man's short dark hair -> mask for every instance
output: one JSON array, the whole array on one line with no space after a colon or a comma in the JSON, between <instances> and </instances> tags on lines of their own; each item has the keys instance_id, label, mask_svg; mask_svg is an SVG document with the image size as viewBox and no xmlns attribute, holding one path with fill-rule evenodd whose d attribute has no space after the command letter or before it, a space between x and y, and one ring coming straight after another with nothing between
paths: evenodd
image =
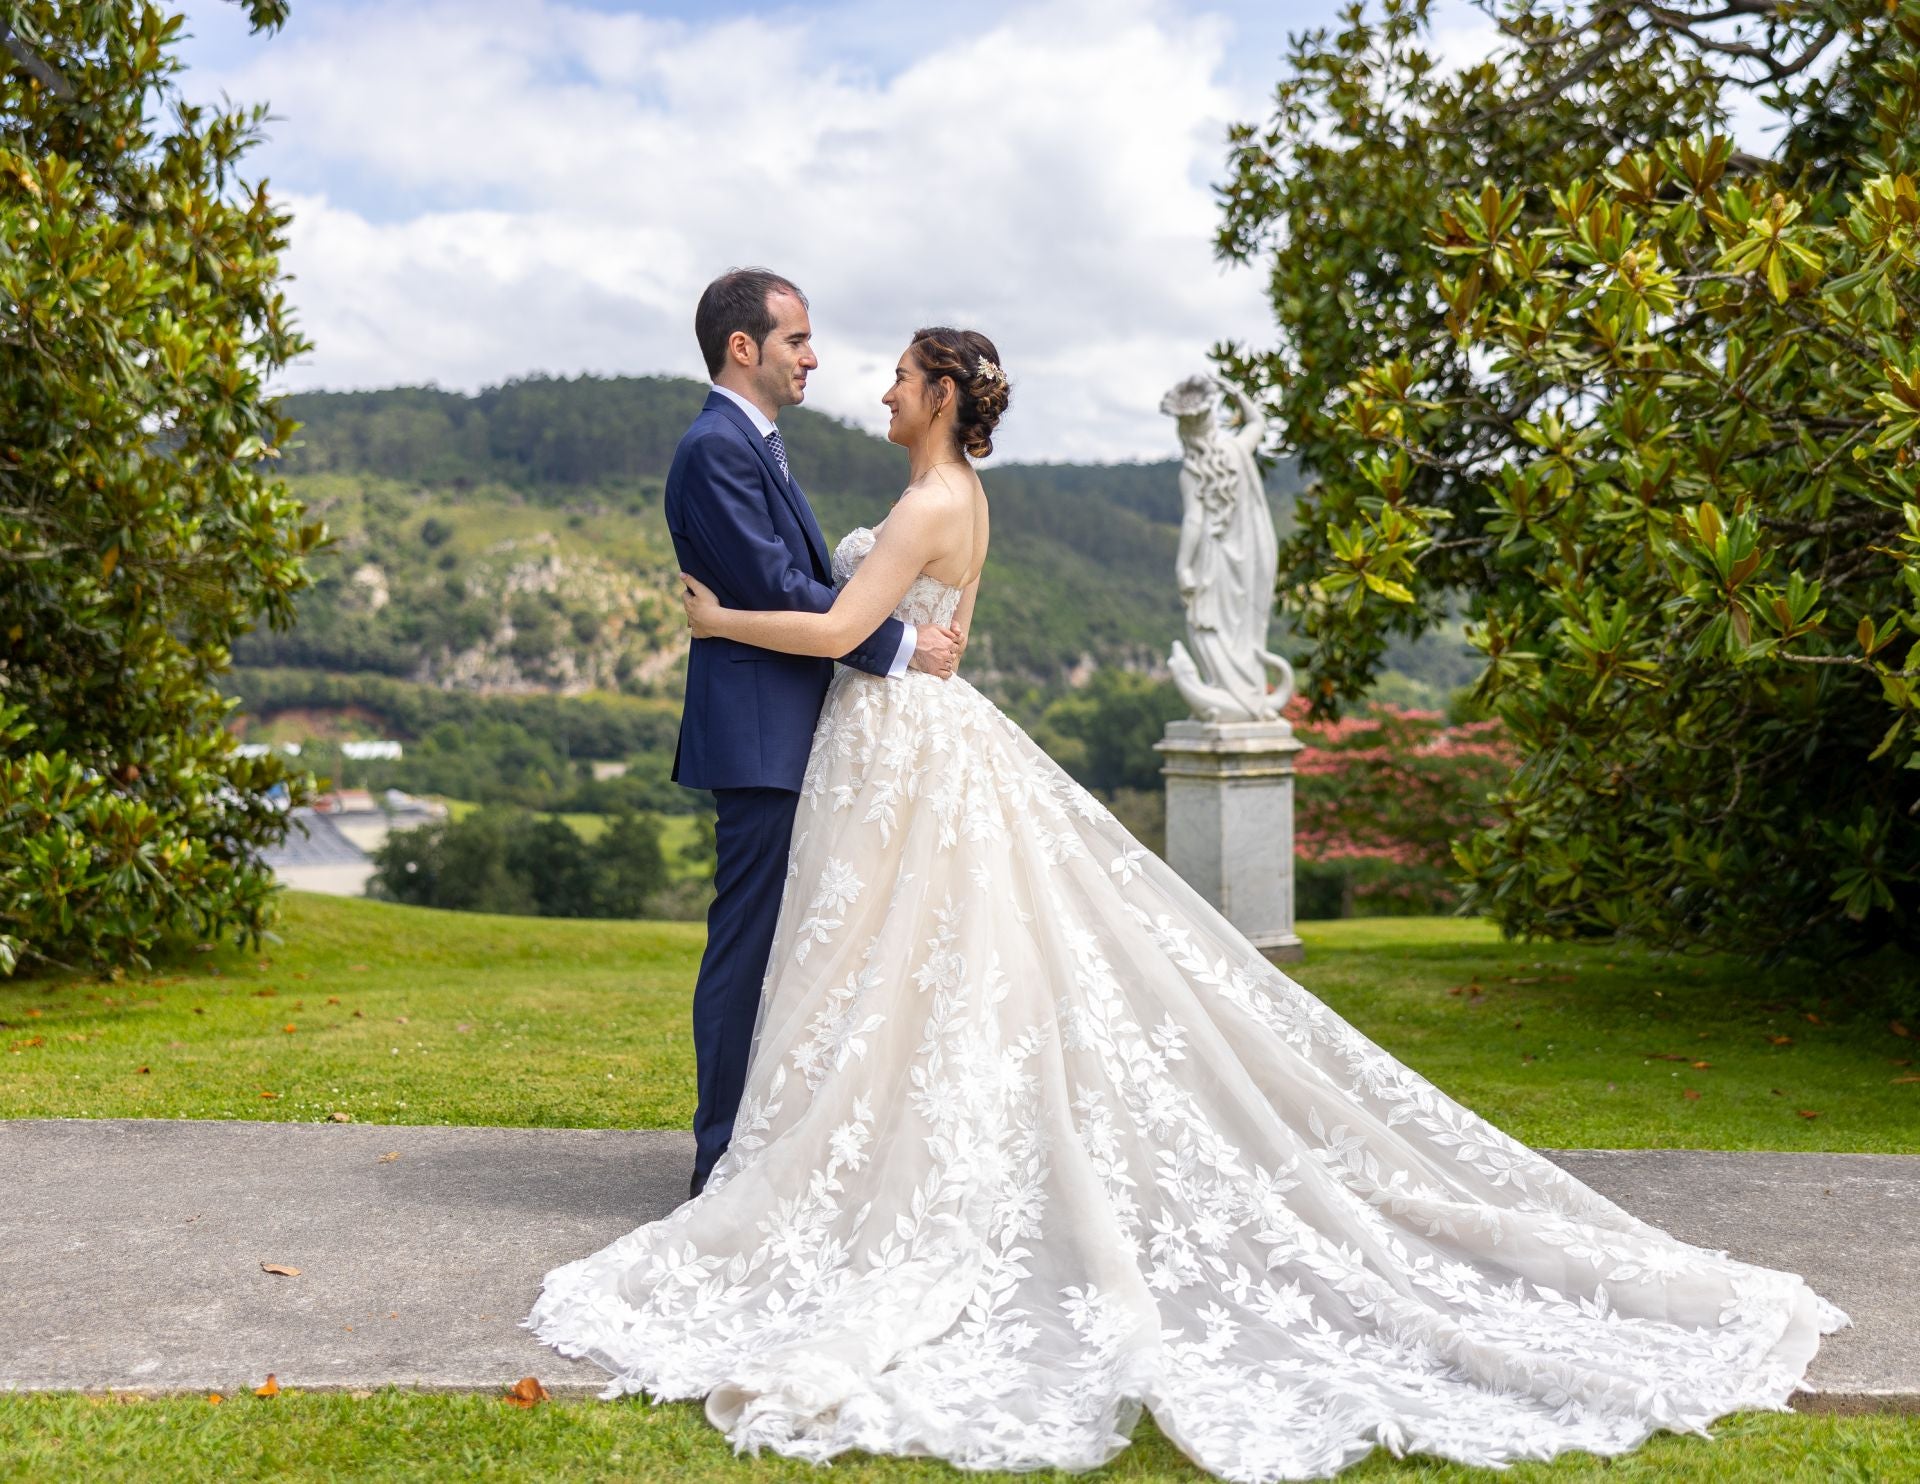
<instances>
[{"instance_id":1,"label":"man's short dark hair","mask_svg":"<svg viewBox=\"0 0 1920 1484\"><path fill-rule=\"evenodd\" d=\"M807 296L790 280L761 268L732 269L706 286L695 312L695 333L710 375L716 378L725 362L727 342L736 331L747 334L757 347L762 346L776 324L768 300L776 293L791 294L806 306Z\"/></svg>"}]
</instances>

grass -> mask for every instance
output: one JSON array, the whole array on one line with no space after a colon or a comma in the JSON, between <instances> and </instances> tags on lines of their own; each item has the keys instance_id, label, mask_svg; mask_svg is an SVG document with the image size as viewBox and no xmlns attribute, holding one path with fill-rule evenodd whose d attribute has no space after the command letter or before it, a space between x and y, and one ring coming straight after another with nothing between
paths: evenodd
<instances>
[{"instance_id":1,"label":"grass","mask_svg":"<svg viewBox=\"0 0 1920 1484\"><path fill-rule=\"evenodd\" d=\"M0 1398L0 1482L205 1480L353 1481L630 1481L635 1484L688 1480L862 1484L993 1484L1061 1484L1069 1478L1118 1484L1196 1484L1205 1478L1144 1418L1129 1449L1094 1474L963 1474L940 1462L846 1456L827 1472L779 1457L735 1458L695 1404L650 1405L638 1400L550 1402L523 1410L486 1396L412 1393L387 1388L364 1395L285 1393L269 1400L243 1394L213 1406L200 1397L85 1396L66 1392ZM1570 1454L1550 1464L1519 1464L1503 1472L1467 1468L1424 1458L1396 1460L1378 1451L1341 1480L1436 1484L1608 1481L1612 1484L1828 1484L1920 1478L1920 1423L1905 1417L1834 1418L1756 1414L1726 1420L1712 1443L1662 1434L1617 1460Z\"/></svg>"},{"instance_id":2,"label":"grass","mask_svg":"<svg viewBox=\"0 0 1920 1484\"><path fill-rule=\"evenodd\" d=\"M282 943L254 956L223 949L157 974L118 981L19 981L0 985L0 1016L10 1052L0 1093L0 1116L179 1117L303 1120L347 1110L359 1121L547 1126L669 1126L688 1122L694 1091L686 1006L705 931L701 924L563 921L450 913L294 893L287 898Z\"/></svg>"},{"instance_id":3,"label":"grass","mask_svg":"<svg viewBox=\"0 0 1920 1484\"><path fill-rule=\"evenodd\" d=\"M359 1121L593 1127L685 1127L695 1102L687 1006L705 930L700 923L582 922L445 913L291 893L277 945L257 955L223 949L123 981L48 979L0 982L0 1036L8 1050L0 1116L318 1119L343 1110ZM1823 1001L1812 981L1778 980L1756 996L1748 969L1729 960L1681 961L1621 947L1505 944L1477 920L1368 919L1302 925L1309 956L1293 974L1374 1040L1517 1137L1542 1147L1645 1147L1920 1152L1920 1092L1913 1039Z\"/></svg>"},{"instance_id":4,"label":"grass","mask_svg":"<svg viewBox=\"0 0 1920 1484\"><path fill-rule=\"evenodd\" d=\"M463 915L296 894L288 896L280 943L257 955L222 949L121 981L59 979L0 982L0 1034L8 1049L0 1115L320 1119L339 1109L361 1121L559 1126L685 1126L694 1100L686 1005L705 930L699 924L565 921ZM1294 975L1385 1047L1521 1138L1541 1146L1920 1151L1920 1084L1911 1080L1912 1039L1822 1001L1812 981L1779 980L1756 996L1748 969L1723 961L1678 961L1615 946L1504 945L1478 921L1380 919L1303 925L1309 956ZM57 1393L0 1395L0 1481L501 1481L838 1480L848 1484L903 1484L970 1479L938 1461L848 1458L827 1475L786 1459L735 1459L695 1405L564 1400L521 1411L493 1397L382 1390L371 1392L145 1398ZM1727 1420L1712 1444L1663 1435L1616 1461L1577 1455L1497 1473L1377 1453L1343 1480L1763 1484L1920 1478L1920 1419L1748 1415ZM1203 1478L1146 1419L1129 1450L1090 1478L1140 1484Z\"/></svg>"}]
</instances>

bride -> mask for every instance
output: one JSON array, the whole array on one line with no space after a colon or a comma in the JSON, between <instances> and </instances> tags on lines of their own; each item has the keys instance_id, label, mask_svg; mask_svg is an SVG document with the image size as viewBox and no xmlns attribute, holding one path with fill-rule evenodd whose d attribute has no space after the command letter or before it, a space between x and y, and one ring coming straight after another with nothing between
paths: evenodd
<instances>
[{"instance_id":1,"label":"bride","mask_svg":"<svg viewBox=\"0 0 1920 1484\"><path fill-rule=\"evenodd\" d=\"M1577 1449L1618 1454L1660 1428L1698 1432L1729 1411L1784 1408L1824 1334L1848 1322L1799 1278L1684 1244L1628 1214L1438 1091L1281 973L963 678L878 678L839 668L813 739L735 1137L699 1198L550 1274L525 1326L565 1355L592 1359L614 1377L602 1396L698 1397L734 1445L822 1461L846 1450L939 1456L967 1469L1093 1468L1125 1448L1143 1407L1200 1467L1235 1480L1321 1478L1382 1447L1489 1466ZM968 628L988 549L989 503L968 460L987 455L1009 386L985 337L942 328L917 333L884 400L913 477L879 529L852 531L832 557L840 595L828 613L730 611L686 578L693 633L802 655L841 655L885 616Z\"/></svg>"}]
</instances>

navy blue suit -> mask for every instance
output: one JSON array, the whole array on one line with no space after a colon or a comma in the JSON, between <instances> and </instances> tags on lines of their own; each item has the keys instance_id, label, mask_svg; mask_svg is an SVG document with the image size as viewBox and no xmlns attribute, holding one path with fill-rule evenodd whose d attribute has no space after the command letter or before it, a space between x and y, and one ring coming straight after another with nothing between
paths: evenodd
<instances>
[{"instance_id":1,"label":"navy blue suit","mask_svg":"<svg viewBox=\"0 0 1920 1484\"><path fill-rule=\"evenodd\" d=\"M785 655L718 638L692 640L682 721L672 776L686 786L713 791L716 802L716 890L692 1006L697 1082L695 1192L730 1141L782 892L792 827L814 730L834 666L827 659ZM835 596L825 539L798 485L786 477L746 413L716 390L679 443L664 490L666 519L680 567L714 590L723 606L749 610L828 610ZM891 617L843 662L873 674L886 675L900 650L905 626Z\"/></svg>"}]
</instances>

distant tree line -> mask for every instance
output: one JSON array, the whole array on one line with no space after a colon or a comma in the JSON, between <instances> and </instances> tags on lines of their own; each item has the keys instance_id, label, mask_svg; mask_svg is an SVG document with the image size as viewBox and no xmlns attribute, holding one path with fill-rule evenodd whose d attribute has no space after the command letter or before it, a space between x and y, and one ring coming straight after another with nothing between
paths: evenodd
<instances>
[{"instance_id":1,"label":"distant tree line","mask_svg":"<svg viewBox=\"0 0 1920 1484\"><path fill-rule=\"evenodd\" d=\"M288 473L360 472L435 485L579 486L661 480L669 468L676 445L709 393L706 384L681 377L520 378L470 395L428 387L298 394L285 399L285 412L303 423L297 444L285 457ZM802 407L782 414L782 434L805 487L868 501L893 498L902 485L903 455L883 440L823 413ZM1127 464L996 465L993 483L995 496L1093 498L1163 524L1179 524L1181 510L1173 460ZM1269 489L1288 502L1298 482L1290 457L1276 462Z\"/></svg>"},{"instance_id":2,"label":"distant tree line","mask_svg":"<svg viewBox=\"0 0 1920 1484\"><path fill-rule=\"evenodd\" d=\"M285 411L303 424L296 446L285 457L289 474L364 472L431 485L573 486L646 482L658 489L680 438L708 395L705 383L673 377L533 377L515 380L470 395L428 387L296 394L285 399ZM782 414L782 435L805 487L867 501L893 498L902 484L902 454L882 439L821 412L801 407ZM1178 525L1181 516L1176 460L1127 463L994 465L993 492L1022 502L1035 497L1093 498L1160 524ZM1300 481L1292 456L1280 456L1269 473L1268 490L1283 506L1290 503Z\"/></svg>"},{"instance_id":3,"label":"distant tree line","mask_svg":"<svg viewBox=\"0 0 1920 1484\"><path fill-rule=\"evenodd\" d=\"M264 719L286 710L351 710L371 713L386 725L389 735L400 740L420 740L445 723L467 731L484 722L508 722L546 743L562 758L616 760L647 751L671 750L678 733L679 706L671 701L610 695L564 696L548 693L493 695L439 689L378 675L336 674L298 669L237 668L222 679L228 694L238 699L247 715Z\"/></svg>"},{"instance_id":4,"label":"distant tree line","mask_svg":"<svg viewBox=\"0 0 1920 1484\"><path fill-rule=\"evenodd\" d=\"M489 808L463 818L391 834L377 853L369 895L409 905L504 914L583 918L641 918L687 916L671 881L657 818L647 814L622 813L590 844L560 819L511 808Z\"/></svg>"}]
</instances>

